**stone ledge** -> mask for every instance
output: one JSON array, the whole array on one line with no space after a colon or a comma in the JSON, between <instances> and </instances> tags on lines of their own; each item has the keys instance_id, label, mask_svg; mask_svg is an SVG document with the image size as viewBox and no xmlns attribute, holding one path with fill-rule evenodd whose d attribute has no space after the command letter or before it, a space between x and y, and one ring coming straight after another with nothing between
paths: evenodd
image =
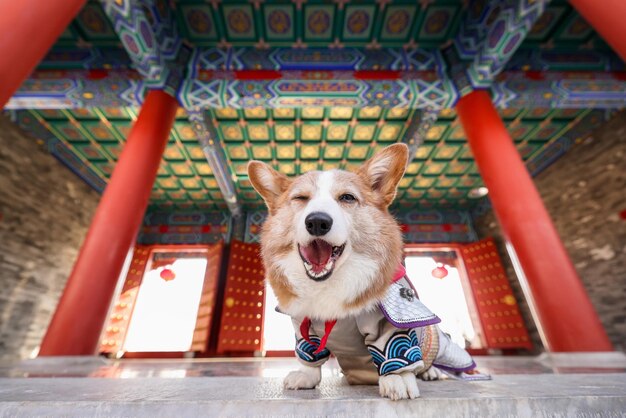
<instances>
[{"instance_id":1,"label":"stone ledge","mask_svg":"<svg viewBox=\"0 0 626 418\"><path fill-rule=\"evenodd\" d=\"M626 410L626 374L518 375L499 375L486 382L470 382L448 381L419 383L422 397L417 400L394 402L380 398L375 386L346 386L339 376L325 377L319 389L304 391L285 391L279 378L244 377L150 378L118 379L86 378L22 378L0 379L0 416L92 416L96 417L139 416L161 417L214 415L225 416L316 416L334 415L367 417L398 416L440 417L467 416L517 416L521 417L548 416L622 416Z\"/></svg>"}]
</instances>

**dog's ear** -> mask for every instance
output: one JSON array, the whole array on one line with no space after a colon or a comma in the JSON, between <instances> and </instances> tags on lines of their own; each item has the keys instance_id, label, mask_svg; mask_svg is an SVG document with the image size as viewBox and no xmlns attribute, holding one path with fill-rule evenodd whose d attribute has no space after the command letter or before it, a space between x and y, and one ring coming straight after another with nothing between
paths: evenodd
<instances>
[{"instance_id":1,"label":"dog's ear","mask_svg":"<svg viewBox=\"0 0 626 418\"><path fill-rule=\"evenodd\" d=\"M256 191L261 195L269 209L270 213L274 212L276 202L280 195L286 191L292 181L283 174L278 172L267 164L260 161L249 161L247 168L249 179Z\"/></svg>"},{"instance_id":2,"label":"dog's ear","mask_svg":"<svg viewBox=\"0 0 626 418\"><path fill-rule=\"evenodd\" d=\"M385 207L389 206L395 197L398 184L405 172L408 161L409 154L408 145L401 143L396 143L385 148L370 159L358 170L358 174L366 179L372 189L381 194Z\"/></svg>"}]
</instances>

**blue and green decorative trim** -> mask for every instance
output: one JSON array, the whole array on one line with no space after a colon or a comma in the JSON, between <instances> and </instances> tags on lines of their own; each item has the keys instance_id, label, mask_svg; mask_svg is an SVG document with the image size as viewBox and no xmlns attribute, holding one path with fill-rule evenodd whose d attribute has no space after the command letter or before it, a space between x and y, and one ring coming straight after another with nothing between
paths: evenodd
<instances>
[{"instance_id":1,"label":"blue and green decorative trim","mask_svg":"<svg viewBox=\"0 0 626 418\"><path fill-rule=\"evenodd\" d=\"M377 368L379 375L383 376L421 361L423 357L416 331L412 329L407 331L401 331L394 333L390 340L386 343L383 351L372 345L367 346L368 350L372 356L373 361Z\"/></svg>"},{"instance_id":2,"label":"blue and green decorative trim","mask_svg":"<svg viewBox=\"0 0 626 418\"><path fill-rule=\"evenodd\" d=\"M325 359L330 356L330 351L325 347L321 352L316 354L315 352L318 348L321 341L319 337L315 336L310 336L310 339L315 345L312 344L303 339L299 339L296 344L295 351L297 356L304 361L310 363L315 363Z\"/></svg>"}]
</instances>

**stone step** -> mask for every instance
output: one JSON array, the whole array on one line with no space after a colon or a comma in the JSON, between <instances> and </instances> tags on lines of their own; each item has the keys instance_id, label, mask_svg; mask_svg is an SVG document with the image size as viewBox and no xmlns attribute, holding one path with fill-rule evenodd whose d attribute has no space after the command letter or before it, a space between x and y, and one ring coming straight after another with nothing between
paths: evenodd
<instances>
[{"instance_id":1,"label":"stone step","mask_svg":"<svg viewBox=\"0 0 626 418\"><path fill-rule=\"evenodd\" d=\"M328 416L389 417L397 416L436 417L474 416L479 417L505 416L526 417L550 416L567 417L613 417L626 416L626 373L495 375L492 381L472 382L452 381L420 382L421 399L394 402L380 398L376 386L346 386L341 377L334 374L325 376L319 388L305 391L284 391L279 377L195 377L177 378L173 374L167 377L115 378L76 377L44 378L0 378L0 417L24 416L105 417L178 417L211 416L237 417L248 416Z\"/></svg>"}]
</instances>

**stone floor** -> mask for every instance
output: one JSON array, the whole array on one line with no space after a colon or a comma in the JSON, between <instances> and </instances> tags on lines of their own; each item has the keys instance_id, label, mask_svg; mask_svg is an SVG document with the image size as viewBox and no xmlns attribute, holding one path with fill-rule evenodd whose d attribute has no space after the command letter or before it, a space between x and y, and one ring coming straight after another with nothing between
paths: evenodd
<instances>
[{"instance_id":1,"label":"stone floor","mask_svg":"<svg viewBox=\"0 0 626 418\"><path fill-rule=\"evenodd\" d=\"M478 382L447 381L435 382L419 382L422 398L410 401L394 402L380 398L375 386L347 386L335 362L325 365L322 383L317 389L304 391L288 391L282 389L281 378L298 364L292 359L127 360L112 360L90 357L44 358L20 362L0 363L0 416L139 416L162 417L213 416L418 416L423 417L484 416L589 416L626 417L626 356L622 353L580 354L531 357L477 357L480 372L492 374L494 380Z\"/></svg>"}]
</instances>

